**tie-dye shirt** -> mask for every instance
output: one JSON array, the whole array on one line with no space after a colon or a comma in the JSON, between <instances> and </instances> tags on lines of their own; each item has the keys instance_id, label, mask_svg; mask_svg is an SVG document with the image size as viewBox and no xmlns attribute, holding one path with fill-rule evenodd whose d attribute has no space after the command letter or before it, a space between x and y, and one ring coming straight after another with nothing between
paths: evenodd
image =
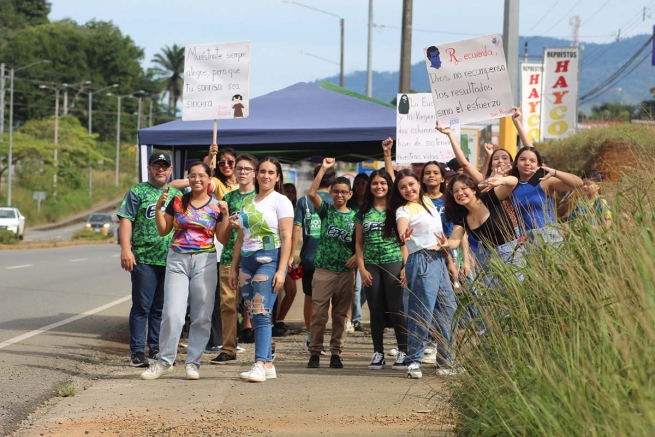
<instances>
[{"instance_id":1,"label":"tie-dye shirt","mask_svg":"<svg viewBox=\"0 0 655 437\"><path fill-rule=\"evenodd\" d=\"M189 254L207 252L215 252L214 237L216 224L222 220L222 215L216 199L212 198L204 205L198 208L193 207L190 202L185 213L182 202L182 196L176 196L169 204L165 212L173 217L173 226L174 232L172 240L171 249L178 253Z\"/></svg>"}]
</instances>

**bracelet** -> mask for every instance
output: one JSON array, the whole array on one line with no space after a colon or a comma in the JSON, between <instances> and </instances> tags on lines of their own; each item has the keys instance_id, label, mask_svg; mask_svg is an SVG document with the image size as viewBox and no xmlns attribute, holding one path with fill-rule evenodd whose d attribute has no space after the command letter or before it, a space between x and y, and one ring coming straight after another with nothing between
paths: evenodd
<instances>
[{"instance_id":1,"label":"bracelet","mask_svg":"<svg viewBox=\"0 0 655 437\"><path fill-rule=\"evenodd\" d=\"M558 176L557 175L557 170L555 170L554 177Z\"/></svg>"}]
</instances>

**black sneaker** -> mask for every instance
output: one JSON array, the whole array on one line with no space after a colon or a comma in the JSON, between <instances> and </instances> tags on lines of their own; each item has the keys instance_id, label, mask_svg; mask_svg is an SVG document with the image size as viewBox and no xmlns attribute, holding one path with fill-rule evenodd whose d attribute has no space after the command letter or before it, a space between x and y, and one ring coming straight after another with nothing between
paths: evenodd
<instances>
[{"instance_id":1,"label":"black sneaker","mask_svg":"<svg viewBox=\"0 0 655 437\"><path fill-rule=\"evenodd\" d=\"M150 349L149 353L148 358L151 362L157 361L160 352L159 349Z\"/></svg>"},{"instance_id":2,"label":"black sneaker","mask_svg":"<svg viewBox=\"0 0 655 437\"><path fill-rule=\"evenodd\" d=\"M273 326L272 331L272 336L275 337L285 337L290 334L291 330L290 329L285 323L281 321L282 322L278 322Z\"/></svg>"},{"instance_id":3,"label":"black sneaker","mask_svg":"<svg viewBox=\"0 0 655 437\"><path fill-rule=\"evenodd\" d=\"M357 332L363 332L364 330L362 323L358 321L357 321L353 323L354 330Z\"/></svg>"},{"instance_id":4,"label":"black sneaker","mask_svg":"<svg viewBox=\"0 0 655 437\"><path fill-rule=\"evenodd\" d=\"M384 369L386 362L385 364L385 359L383 354L378 352L374 352L371 363L368 365L368 369L373 370L379 370Z\"/></svg>"},{"instance_id":5,"label":"black sneaker","mask_svg":"<svg viewBox=\"0 0 655 437\"><path fill-rule=\"evenodd\" d=\"M251 328L247 328L242 331L241 342L242 343L247 343L251 344L255 342L255 334L253 329Z\"/></svg>"},{"instance_id":6,"label":"black sneaker","mask_svg":"<svg viewBox=\"0 0 655 437\"><path fill-rule=\"evenodd\" d=\"M334 353L331 357L329 367L332 368L342 368L344 367L339 355L334 355Z\"/></svg>"},{"instance_id":7,"label":"black sneaker","mask_svg":"<svg viewBox=\"0 0 655 437\"><path fill-rule=\"evenodd\" d=\"M319 368L320 362L320 356L318 355L311 355L309 361L307 365L308 368Z\"/></svg>"},{"instance_id":8,"label":"black sneaker","mask_svg":"<svg viewBox=\"0 0 655 437\"><path fill-rule=\"evenodd\" d=\"M143 368L145 367L149 367L150 363L144 352L135 352L137 353L132 353L131 357L130 366L133 367L139 367Z\"/></svg>"},{"instance_id":9,"label":"black sneaker","mask_svg":"<svg viewBox=\"0 0 655 437\"><path fill-rule=\"evenodd\" d=\"M236 356L230 355L229 354L225 352L220 352L214 359L210 360L211 365L212 364L226 364L230 362L231 361L236 361Z\"/></svg>"}]
</instances>

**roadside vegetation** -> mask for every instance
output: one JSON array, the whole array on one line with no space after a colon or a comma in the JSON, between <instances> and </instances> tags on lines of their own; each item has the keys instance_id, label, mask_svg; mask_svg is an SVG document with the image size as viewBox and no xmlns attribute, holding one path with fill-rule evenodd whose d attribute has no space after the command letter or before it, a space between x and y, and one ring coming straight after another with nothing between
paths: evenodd
<instances>
[{"instance_id":1,"label":"roadside vegetation","mask_svg":"<svg viewBox=\"0 0 655 437\"><path fill-rule=\"evenodd\" d=\"M652 156L655 132L642 126L618 126L584 133L544 148L552 166L577 173L604 165L621 177L608 184L603 194L612 204L613 223L610 229L595 229L587 225L575 230L563 224L562 231L568 236L560 247L532 248L523 272L525 280L521 283L504 263L494 263L493 270L502 279L499 289L492 290L475 283L480 297L472 299L482 315L475 323L466 322L457 347L457 358L466 371L450 381L449 391L456 436L650 436L655 428L655 217L654 201L655 161ZM621 162L609 162L607 158L613 154L624 157ZM481 326L487 329L483 335L477 335ZM620 147L619 151L610 151L607 146Z\"/></svg>"}]
</instances>

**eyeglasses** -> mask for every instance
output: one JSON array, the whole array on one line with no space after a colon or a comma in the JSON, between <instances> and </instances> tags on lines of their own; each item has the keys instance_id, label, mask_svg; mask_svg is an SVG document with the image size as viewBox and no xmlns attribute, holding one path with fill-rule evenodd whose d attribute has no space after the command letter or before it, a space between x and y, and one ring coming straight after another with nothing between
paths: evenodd
<instances>
[{"instance_id":1,"label":"eyeglasses","mask_svg":"<svg viewBox=\"0 0 655 437\"><path fill-rule=\"evenodd\" d=\"M170 167L170 165L166 164L151 164L150 167L155 170L168 170Z\"/></svg>"},{"instance_id":2,"label":"eyeglasses","mask_svg":"<svg viewBox=\"0 0 655 437\"><path fill-rule=\"evenodd\" d=\"M233 167L235 162L234 160L229 160L225 161L221 160L223 161L219 161L218 164L219 167L223 167L227 165L229 167Z\"/></svg>"},{"instance_id":3,"label":"eyeglasses","mask_svg":"<svg viewBox=\"0 0 655 437\"><path fill-rule=\"evenodd\" d=\"M235 169L236 172L241 172L245 174L248 174L255 170L254 169L250 167L248 167L236 166Z\"/></svg>"},{"instance_id":4,"label":"eyeglasses","mask_svg":"<svg viewBox=\"0 0 655 437\"><path fill-rule=\"evenodd\" d=\"M332 188L331 193L336 196L340 195L345 197L347 195L351 192L350 191L333 189Z\"/></svg>"},{"instance_id":5,"label":"eyeglasses","mask_svg":"<svg viewBox=\"0 0 655 437\"><path fill-rule=\"evenodd\" d=\"M455 189L451 189L451 193L454 195L458 194L458 193L466 191L468 189L470 189L470 187L466 186Z\"/></svg>"},{"instance_id":6,"label":"eyeglasses","mask_svg":"<svg viewBox=\"0 0 655 437\"><path fill-rule=\"evenodd\" d=\"M188 177L188 179L204 179L208 177L208 175L204 174L189 174Z\"/></svg>"}]
</instances>

